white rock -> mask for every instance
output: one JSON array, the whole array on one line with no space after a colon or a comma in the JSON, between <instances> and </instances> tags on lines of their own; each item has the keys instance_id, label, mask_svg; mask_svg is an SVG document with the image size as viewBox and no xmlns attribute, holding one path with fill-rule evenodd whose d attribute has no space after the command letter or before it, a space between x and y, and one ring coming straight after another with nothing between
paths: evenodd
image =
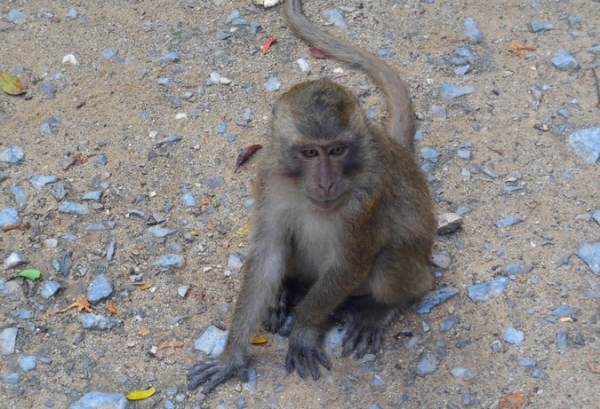
<instances>
[{"instance_id":1,"label":"white rock","mask_svg":"<svg viewBox=\"0 0 600 409\"><path fill-rule=\"evenodd\" d=\"M68 54L63 57L62 62L63 64L68 63L70 63L77 66L78 62L73 54Z\"/></svg>"}]
</instances>

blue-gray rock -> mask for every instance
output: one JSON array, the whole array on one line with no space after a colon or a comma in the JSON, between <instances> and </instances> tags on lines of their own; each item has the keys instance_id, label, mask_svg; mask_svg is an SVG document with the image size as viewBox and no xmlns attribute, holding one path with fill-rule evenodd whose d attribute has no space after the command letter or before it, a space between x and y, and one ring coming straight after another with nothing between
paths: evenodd
<instances>
[{"instance_id":1,"label":"blue-gray rock","mask_svg":"<svg viewBox=\"0 0 600 409\"><path fill-rule=\"evenodd\" d=\"M94 159L94 163L102 166L105 166L108 162L107 156L103 154L101 154L96 158Z\"/></svg>"},{"instance_id":2,"label":"blue-gray rock","mask_svg":"<svg viewBox=\"0 0 600 409\"><path fill-rule=\"evenodd\" d=\"M62 119L57 115L53 115L48 119L44 120L40 125L40 132L47 135L51 136L55 136L58 128L62 127Z\"/></svg>"},{"instance_id":3,"label":"blue-gray rock","mask_svg":"<svg viewBox=\"0 0 600 409\"><path fill-rule=\"evenodd\" d=\"M559 331L557 335L556 346L557 344L557 349L562 352L563 351L567 349L568 339L568 333L564 331Z\"/></svg>"},{"instance_id":4,"label":"blue-gray rock","mask_svg":"<svg viewBox=\"0 0 600 409\"><path fill-rule=\"evenodd\" d=\"M28 262L27 261L23 254L18 252L13 252L4 260L3 265L4 270L7 270L24 264Z\"/></svg>"},{"instance_id":5,"label":"blue-gray rock","mask_svg":"<svg viewBox=\"0 0 600 409\"><path fill-rule=\"evenodd\" d=\"M261 26L261 23L257 21L253 21L251 24L250 30L249 30L251 34L256 34L258 30Z\"/></svg>"},{"instance_id":6,"label":"blue-gray rock","mask_svg":"<svg viewBox=\"0 0 600 409\"><path fill-rule=\"evenodd\" d=\"M3 377L3 383L10 385L14 385L18 383L19 381L19 374L17 373L13 373Z\"/></svg>"},{"instance_id":7,"label":"blue-gray rock","mask_svg":"<svg viewBox=\"0 0 600 409\"><path fill-rule=\"evenodd\" d=\"M495 223L498 228L502 228L507 227L514 225L523 221L523 220L515 216L509 216L507 217L499 220Z\"/></svg>"},{"instance_id":8,"label":"blue-gray rock","mask_svg":"<svg viewBox=\"0 0 600 409\"><path fill-rule=\"evenodd\" d=\"M7 17L7 21L16 24L22 24L26 22L29 16L17 10L12 9L8 11Z\"/></svg>"},{"instance_id":9,"label":"blue-gray rock","mask_svg":"<svg viewBox=\"0 0 600 409\"><path fill-rule=\"evenodd\" d=\"M479 173L485 174L487 176L493 179L497 179L497 176L493 171L489 169L472 162L471 165L471 169Z\"/></svg>"},{"instance_id":10,"label":"blue-gray rock","mask_svg":"<svg viewBox=\"0 0 600 409\"><path fill-rule=\"evenodd\" d=\"M573 26L579 24L582 20L579 18L575 16L569 16L567 19L569 23L570 26Z\"/></svg>"},{"instance_id":11,"label":"blue-gray rock","mask_svg":"<svg viewBox=\"0 0 600 409\"><path fill-rule=\"evenodd\" d=\"M505 332L503 336L504 341L511 344L518 346L520 346L523 341L525 337L524 332L516 329L512 327L509 327Z\"/></svg>"},{"instance_id":12,"label":"blue-gray rock","mask_svg":"<svg viewBox=\"0 0 600 409\"><path fill-rule=\"evenodd\" d=\"M215 357L220 355L224 349L227 337L227 332L219 329L212 325L207 328L207 330L195 341L194 346L195 349L205 353L207 355L215 356Z\"/></svg>"},{"instance_id":13,"label":"blue-gray rock","mask_svg":"<svg viewBox=\"0 0 600 409\"><path fill-rule=\"evenodd\" d=\"M433 105L431 105L429 111L434 115L444 121L447 119L447 110L445 106Z\"/></svg>"},{"instance_id":14,"label":"blue-gray rock","mask_svg":"<svg viewBox=\"0 0 600 409\"><path fill-rule=\"evenodd\" d=\"M80 399L69 406L69 409L128 409L128 401L124 395L115 393L106 393L97 391L93 391L86 394Z\"/></svg>"},{"instance_id":15,"label":"blue-gray rock","mask_svg":"<svg viewBox=\"0 0 600 409\"><path fill-rule=\"evenodd\" d=\"M72 19L76 19L78 16L78 10L73 7L71 7L67 9L67 11L65 17L66 20Z\"/></svg>"},{"instance_id":16,"label":"blue-gray rock","mask_svg":"<svg viewBox=\"0 0 600 409\"><path fill-rule=\"evenodd\" d=\"M11 191L17 204L18 209L21 210L25 209L27 205L28 199L28 194L27 189L23 186L12 186Z\"/></svg>"},{"instance_id":17,"label":"blue-gray rock","mask_svg":"<svg viewBox=\"0 0 600 409\"><path fill-rule=\"evenodd\" d=\"M455 52L455 54L461 57L466 59L470 64L474 63L475 59L475 58L471 51L465 47L459 47Z\"/></svg>"},{"instance_id":18,"label":"blue-gray rock","mask_svg":"<svg viewBox=\"0 0 600 409\"><path fill-rule=\"evenodd\" d=\"M59 180L57 176L51 175L34 175L29 178L29 180L33 188L37 190L40 190L46 185L54 183Z\"/></svg>"},{"instance_id":19,"label":"blue-gray rock","mask_svg":"<svg viewBox=\"0 0 600 409\"><path fill-rule=\"evenodd\" d=\"M558 69L562 71L569 71L574 70L579 68L580 66L577 60L570 54L564 49L560 49L556 55L551 59L552 64Z\"/></svg>"},{"instance_id":20,"label":"blue-gray rock","mask_svg":"<svg viewBox=\"0 0 600 409\"><path fill-rule=\"evenodd\" d=\"M573 147L577 155L582 156L588 163L595 164L600 156L600 127L594 127L592 128L582 129L575 132L569 136L568 140L569 144Z\"/></svg>"},{"instance_id":21,"label":"blue-gray rock","mask_svg":"<svg viewBox=\"0 0 600 409\"><path fill-rule=\"evenodd\" d=\"M24 149L20 146L15 144L11 144L4 150L0 154L0 162L15 163L21 161L24 157Z\"/></svg>"},{"instance_id":22,"label":"blue-gray rock","mask_svg":"<svg viewBox=\"0 0 600 409\"><path fill-rule=\"evenodd\" d=\"M554 25L552 23L546 22L530 22L530 28L533 33L537 33L537 32L550 30L554 29Z\"/></svg>"},{"instance_id":23,"label":"blue-gray rock","mask_svg":"<svg viewBox=\"0 0 600 409\"><path fill-rule=\"evenodd\" d=\"M108 48L104 50L103 50L100 56L101 59L111 59L117 55L118 51L116 48Z\"/></svg>"},{"instance_id":24,"label":"blue-gray rock","mask_svg":"<svg viewBox=\"0 0 600 409\"><path fill-rule=\"evenodd\" d=\"M157 82L158 82L159 85L166 86L170 86L171 84L171 80L168 78L159 78Z\"/></svg>"},{"instance_id":25,"label":"blue-gray rock","mask_svg":"<svg viewBox=\"0 0 600 409\"><path fill-rule=\"evenodd\" d=\"M509 278L503 277L499 277L491 281L470 285L467 288L467 292L470 299L476 303L480 302L484 302L496 297L502 294L510 282Z\"/></svg>"},{"instance_id":26,"label":"blue-gray rock","mask_svg":"<svg viewBox=\"0 0 600 409\"><path fill-rule=\"evenodd\" d=\"M600 226L600 210L595 210L592 215L592 217Z\"/></svg>"},{"instance_id":27,"label":"blue-gray rock","mask_svg":"<svg viewBox=\"0 0 600 409\"><path fill-rule=\"evenodd\" d=\"M600 45L596 46L588 50L590 52L593 54L598 55L600 55Z\"/></svg>"},{"instance_id":28,"label":"blue-gray rock","mask_svg":"<svg viewBox=\"0 0 600 409\"><path fill-rule=\"evenodd\" d=\"M537 361L533 359L527 358L523 358L518 361L518 365L522 367L534 367L537 363Z\"/></svg>"},{"instance_id":29,"label":"blue-gray rock","mask_svg":"<svg viewBox=\"0 0 600 409\"><path fill-rule=\"evenodd\" d=\"M529 273L533 268L533 266L528 264L520 263L509 263L504 267L503 271L503 275L508 276L513 276L523 275Z\"/></svg>"},{"instance_id":30,"label":"blue-gray rock","mask_svg":"<svg viewBox=\"0 0 600 409\"><path fill-rule=\"evenodd\" d=\"M103 274L98 274L92 281L88 286L87 291L87 299L91 304L95 304L107 297L110 296L113 291L113 286L111 281Z\"/></svg>"},{"instance_id":31,"label":"blue-gray rock","mask_svg":"<svg viewBox=\"0 0 600 409\"><path fill-rule=\"evenodd\" d=\"M225 134L225 133L227 129L227 123L222 123L219 127L217 131L217 134Z\"/></svg>"},{"instance_id":32,"label":"blue-gray rock","mask_svg":"<svg viewBox=\"0 0 600 409\"><path fill-rule=\"evenodd\" d=\"M148 228L147 227L147 232L151 234L156 237L162 238L172 234L177 231L174 229L170 229L164 228L157 226L152 226Z\"/></svg>"},{"instance_id":33,"label":"blue-gray rock","mask_svg":"<svg viewBox=\"0 0 600 409\"><path fill-rule=\"evenodd\" d=\"M232 26L245 26L249 25L249 23L247 19L243 18L238 18L234 20L231 23Z\"/></svg>"},{"instance_id":34,"label":"blue-gray rock","mask_svg":"<svg viewBox=\"0 0 600 409\"><path fill-rule=\"evenodd\" d=\"M348 28L347 24L346 24L342 15L338 9L327 9L321 12L321 16L328 22L332 24L339 29L347 30Z\"/></svg>"},{"instance_id":35,"label":"blue-gray rock","mask_svg":"<svg viewBox=\"0 0 600 409\"><path fill-rule=\"evenodd\" d=\"M159 147L168 143L170 143L178 141L182 139L182 136L178 134L172 134L167 137L160 140L155 143L156 146Z\"/></svg>"},{"instance_id":36,"label":"blue-gray rock","mask_svg":"<svg viewBox=\"0 0 600 409\"><path fill-rule=\"evenodd\" d=\"M8 177L8 175L4 172L0 171L0 183L7 179Z\"/></svg>"},{"instance_id":37,"label":"blue-gray rock","mask_svg":"<svg viewBox=\"0 0 600 409\"><path fill-rule=\"evenodd\" d=\"M377 50L377 55L381 57L392 56L393 54L391 47L385 47Z\"/></svg>"},{"instance_id":38,"label":"blue-gray rock","mask_svg":"<svg viewBox=\"0 0 600 409\"><path fill-rule=\"evenodd\" d=\"M55 97L57 90L55 86L50 82L46 80L40 82L37 88L38 92L45 98L49 99L53 99Z\"/></svg>"},{"instance_id":39,"label":"blue-gray rock","mask_svg":"<svg viewBox=\"0 0 600 409\"><path fill-rule=\"evenodd\" d=\"M208 189L212 190L217 188L221 186L225 183L225 181L224 177L220 176L215 178L209 179L204 182L204 184Z\"/></svg>"},{"instance_id":40,"label":"blue-gray rock","mask_svg":"<svg viewBox=\"0 0 600 409\"><path fill-rule=\"evenodd\" d=\"M72 267L72 252L68 251L61 256L53 260L52 263L56 271L65 276L69 275Z\"/></svg>"},{"instance_id":41,"label":"blue-gray rock","mask_svg":"<svg viewBox=\"0 0 600 409\"><path fill-rule=\"evenodd\" d=\"M51 193L56 200L57 201L61 201L66 196L67 192L65 188L64 183L60 182L54 184L51 189Z\"/></svg>"},{"instance_id":42,"label":"blue-gray rock","mask_svg":"<svg viewBox=\"0 0 600 409\"><path fill-rule=\"evenodd\" d=\"M122 322L120 319L107 317L90 313L85 313L77 316L78 321L84 329L88 329L109 330L118 325Z\"/></svg>"},{"instance_id":43,"label":"blue-gray rock","mask_svg":"<svg viewBox=\"0 0 600 409\"><path fill-rule=\"evenodd\" d=\"M106 259L109 261L111 261L113 260L116 248L116 242L112 241L107 247L106 255Z\"/></svg>"},{"instance_id":44,"label":"blue-gray rock","mask_svg":"<svg viewBox=\"0 0 600 409\"><path fill-rule=\"evenodd\" d=\"M249 198L244 202L243 206L245 209L249 209L253 206L255 202L254 198ZM600 221L597 222L600 224Z\"/></svg>"},{"instance_id":45,"label":"blue-gray rock","mask_svg":"<svg viewBox=\"0 0 600 409\"><path fill-rule=\"evenodd\" d=\"M479 28L477 20L471 17L467 17L463 25L463 29L465 34L470 40L472 44L476 44L480 43L483 39L483 35Z\"/></svg>"},{"instance_id":46,"label":"blue-gray rock","mask_svg":"<svg viewBox=\"0 0 600 409\"><path fill-rule=\"evenodd\" d=\"M420 152L423 159L437 164L440 154L439 152L429 147L423 147Z\"/></svg>"},{"instance_id":47,"label":"blue-gray rock","mask_svg":"<svg viewBox=\"0 0 600 409\"><path fill-rule=\"evenodd\" d=\"M329 351L333 353L339 345L340 346L346 332L346 328L344 327L334 326L326 333L325 338L324 344ZM291 317L288 317L289 321L284 325L288 325L291 321Z\"/></svg>"},{"instance_id":48,"label":"blue-gray rock","mask_svg":"<svg viewBox=\"0 0 600 409\"><path fill-rule=\"evenodd\" d=\"M100 200L102 193L102 191L89 191L83 194L82 200L96 201Z\"/></svg>"},{"instance_id":49,"label":"blue-gray rock","mask_svg":"<svg viewBox=\"0 0 600 409\"><path fill-rule=\"evenodd\" d=\"M453 328L455 326L460 322L459 318L455 316L454 316L440 322L439 327L440 332L446 332Z\"/></svg>"},{"instance_id":50,"label":"blue-gray rock","mask_svg":"<svg viewBox=\"0 0 600 409\"><path fill-rule=\"evenodd\" d=\"M7 226L21 223L21 219L18 215L18 212L16 208L7 208L0 211L0 228Z\"/></svg>"},{"instance_id":51,"label":"blue-gray rock","mask_svg":"<svg viewBox=\"0 0 600 409\"><path fill-rule=\"evenodd\" d=\"M169 53L162 55L164 56L159 57L158 62L179 62L180 60L178 56L175 52L169 52Z\"/></svg>"},{"instance_id":52,"label":"blue-gray rock","mask_svg":"<svg viewBox=\"0 0 600 409\"><path fill-rule=\"evenodd\" d=\"M561 318L571 316L577 314L579 311L579 309L571 307L566 305L562 305L552 311L552 315Z\"/></svg>"},{"instance_id":53,"label":"blue-gray rock","mask_svg":"<svg viewBox=\"0 0 600 409\"><path fill-rule=\"evenodd\" d=\"M459 293L459 289L450 287L443 287L429 293L423 297L422 301L418 303L415 307L415 311L419 314L423 314L431 312L431 309L453 297Z\"/></svg>"},{"instance_id":54,"label":"blue-gray rock","mask_svg":"<svg viewBox=\"0 0 600 409\"><path fill-rule=\"evenodd\" d=\"M600 242L593 244L585 242L584 241L575 254L579 257L589 266L593 273L597 275L600 274Z\"/></svg>"},{"instance_id":55,"label":"blue-gray rock","mask_svg":"<svg viewBox=\"0 0 600 409\"><path fill-rule=\"evenodd\" d=\"M163 407L165 408L163 409L175 409L175 405L169 400L166 400Z\"/></svg>"},{"instance_id":56,"label":"blue-gray rock","mask_svg":"<svg viewBox=\"0 0 600 409\"><path fill-rule=\"evenodd\" d=\"M196 202L194 197L192 193L191 192L187 192L183 194L182 193L181 199L185 207L194 207L196 206Z\"/></svg>"},{"instance_id":57,"label":"blue-gray rock","mask_svg":"<svg viewBox=\"0 0 600 409\"><path fill-rule=\"evenodd\" d=\"M243 264L241 260L238 256L234 254L230 254L228 258L228 262L227 267L233 271L233 272L238 273L240 272Z\"/></svg>"},{"instance_id":58,"label":"blue-gray rock","mask_svg":"<svg viewBox=\"0 0 600 409\"><path fill-rule=\"evenodd\" d=\"M423 377L427 375L431 374L435 372L439 363L438 357L433 353L429 352L425 354L418 364L416 365L415 369L415 373L419 376Z\"/></svg>"},{"instance_id":59,"label":"blue-gray rock","mask_svg":"<svg viewBox=\"0 0 600 409\"><path fill-rule=\"evenodd\" d=\"M458 76L463 76L467 73L468 73L471 67L469 64L466 65L458 67L454 70L454 73Z\"/></svg>"},{"instance_id":60,"label":"blue-gray rock","mask_svg":"<svg viewBox=\"0 0 600 409\"><path fill-rule=\"evenodd\" d=\"M84 205L78 203L72 202L62 202L58 207L58 212L75 215L85 215L89 214L89 209Z\"/></svg>"},{"instance_id":61,"label":"blue-gray rock","mask_svg":"<svg viewBox=\"0 0 600 409\"><path fill-rule=\"evenodd\" d=\"M243 384L243 388L251 392L252 393L256 392L257 389L258 377L257 371L253 368L249 368L248 373L248 380L247 382Z\"/></svg>"},{"instance_id":62,"label":"blue-gray rock","mask_svg":"<svg viewBox=\"0 0 600 409\"><path fill-rule=\"evenodd\" d=\"M570 110L566 109L561 109L557 111L559 115L560 115L565 118L569 118L571 115L571 114Z\"/></svg>"},{"instance_id":63,"label":"blue-gray rock","mask_svg":"<svg viewBox=\"0 0 600 409\"><path fill-rule=\"evenodd\" d=\"M380 387L385 385L385 381L379 375L375 374L374 374L369 384L370 386L375 387Z\"/></svg>"},{"instance_id":64,"label":"blue-gray rock","mask_svg":"<svg viewBox=\"0 0 600 409\"><path fill-rule=\"evenodd\" d=\"M0 333L0 348L2 355L10 355L14 353L17 334L19 329L15 327L4 328Z\"/></svg>"},{"instance_id":65,"label":"blue-gray rock","mask_svg":"<svg viewBox=\"0 0 600 409\"><path fill-rule=\"evenodd\" d=\"M463 66L468 64L468 60L466 58L462 57L456 57L451 60L452 65L459 66Z\"/></svg>"},{"instance_id":66,"label":"blue-gray rock","mask_svg":"<svg viewBox=\"0 0 600 409\"><path fill-rule=\"evenodd\" d=\"M471 370L467 368L461 367L455 367L451 369L451 374L455 377L462 379L466 381L472 380L475 376Z\"/></svg>"},{"instance_id":67,"label":"blue-gray rock","mask_svg":"<svg viewBox=\"0 0 600 409\"><path fill-rule=\"evenodd\" d=\"M457 151L457 156L458 158L466 160L470 160L471 158L471 151L467 149L460 149L458 150Z\"/></svg>"},{"instance_id":68,"label":"blue-gray rock","mask_svg":"<svg viewBox=\"0 0 600 409\"><path fill-rule=\"evenodd\" d=\"M443 99L452 99L472 93L475 91L475 87L469 86L461 87L450 84L445 82L441 84L440 94Z\"/></svg>"},{"instance_id":69,"label":"blue-gray rock","mask_svg":"<svg viewBox=\"0 0 600 409\"><path fill-rule=\"evenodd\" d=\"M14 317L18 319L25 320L34 318L31 312L25 309L21 308L13 314Z\"/></svg>"},{"instance_id":70,"label":"blue-gray rock","mask_svg":"<svg viewBox=\"0 0 600 409\"><path fill-rule=\"evenodd\" d=\"M57 293L62 287L62 285L56 281L46 281L41 291L41 294L43 298L47 300L48 299Z\"/></svg>"},{"instance_id":71,"label":"blue-gray rock","mask_svg":"<svg viewBox=\"0 0 600 409\"><path fill-rule=\"evenodd\" d=\"M18 358L17 363L21 369L25 372L28 372L36 368L36 356L22 356Z\"/></svg>"},{"instance_id":72,"label":"blue-gray rock","mask_svg":"<svg viewBox=\"0 0 600 409\"><path fill-rule=\"evenodd\" d=\"M280 89L281 85L280 81L276 78L275 77L271 77L264 84L266 88L269 92L274 92Z\"/></svg>"},{"instance_id":73,"label":"blue-gray rock","mask_svg":"<svg viewBox=\"0 0 600 409\"><path fill-rule=\"evenodd\" d=\"M228 134L227 137L227 142L231 143L235 141L236 139L236 135L234 134Z\"/></svg>"},{"instance_id":74,"label":"blue-gray rock","mask_svg":"<svg viewBox=\"0 0 600 409\"><path fill-rule=\"evenodd\" d=\"M238 9L234 9L225 20L225 23L228 24L236 19L240 18L241 15L239 10Z\"/></svg>"},{"instance_id":75,"label":"blue-gray rock","mask_svg":"<svg viewBox=\"0 0 600 409\"><path fill-rule=\"evenodd\" d=\"M153 263L154 266L165 267L170 267L179 268L183 267L185 263L185 258L181 255L173 254L169 254L160 258L157 262Z\"/></svg>"}]
</instances>

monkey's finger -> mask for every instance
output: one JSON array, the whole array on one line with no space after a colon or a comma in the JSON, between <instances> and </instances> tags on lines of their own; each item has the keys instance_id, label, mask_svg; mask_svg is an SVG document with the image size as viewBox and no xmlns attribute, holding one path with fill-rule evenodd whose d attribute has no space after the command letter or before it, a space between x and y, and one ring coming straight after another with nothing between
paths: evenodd
<instances>
[{"instance_id":1,"label":"monkey's finger","mask_svg":"<svg viewBox=\"0 0 600 409\"><path fill-rule=\"evenodd\" d=\"M233 376L233 371L228 371L222 370L219 371L213 376L208 381L203 388L201 392L204 394L208 394L219 384L226 380L227 380Z\"/></svg>"},{"instance_id":2,"label":"monkey's finger","mask_svg":"<svg viewBox=\"0 0 600 409\"><path fill-rule=\"evenodd\" d=\"M331 363L328 357L322 350L318 349L315 352L316 357L319 362L328 370L332 369L331 368Z\"/></svg>"},{"instance_id":3,"label":"monkey's finger","mask_svg":"<svg viewBox=\"0 0 600 409\"><path fill-rule=\"evenodd\" d=\"M190 383L188 385L188 389L195 389L201 384L207 381L213 375L218 372L218 368L210 368L210 369L192 374L188 374L188 379L190 379Z\"/></svg>"},{"instance_id":4,"label":"monkey's finger","mask_svg":"<svg viewBox=\"0 0 600 409\"><path fill-rule=\"evenodd\" d=\"M216 360L212 360L200 361L196 362L188 374L187 373L187 378L190 379L200 372L213 367L217 364Z\"/></svg>"},{"instance_id":5,"label":"monkey's finger","mask_svg":"<svg viewBox=\"0 0 600 409\"><path fill-rule=\"evenodd\" d=\"M299 375L302 379L306 379L306 372L304 366L303 357L301 352L295 352L291 351L287 353L290 358L289 362L286 363L286 367L289 373L296 369Z\"/></svg>"},{"instance_id":6,"label":"monkey's finger","mask_svg":"<svg viewBox=\"0 0 600 409\"><path fill-rule=\"evenodd\" d=\"M312 377L314 380L318 380L320 378L320 374L313 356L313 353L308 352L306 355L306 361L308 368L311 373Z\"/></svg>"}]
</instances>

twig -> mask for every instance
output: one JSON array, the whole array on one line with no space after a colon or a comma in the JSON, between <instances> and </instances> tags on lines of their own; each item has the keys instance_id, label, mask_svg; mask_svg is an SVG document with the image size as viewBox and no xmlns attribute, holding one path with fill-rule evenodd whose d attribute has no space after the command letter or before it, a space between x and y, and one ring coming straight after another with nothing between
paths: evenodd
<instances>
[{"instance_id":1,"label":"twig","mask_svg":"<svg viewBox=\"0 0 600 409\"><path fill-rule=\"evenodd\" d=\"M598 77L598 75L594 67L591 70L594 76L595 80L595 85L598 101L596 105L599 109L600 107L600 81Z\"/></svg>"}]
</instances>

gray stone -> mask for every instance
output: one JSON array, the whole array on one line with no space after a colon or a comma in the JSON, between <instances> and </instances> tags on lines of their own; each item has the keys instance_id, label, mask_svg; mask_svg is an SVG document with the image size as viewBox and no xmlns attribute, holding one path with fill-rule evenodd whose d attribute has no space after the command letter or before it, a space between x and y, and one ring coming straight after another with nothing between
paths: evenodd
<instances>
[{"instance_id":1,"label":"gray stone","mask_svg":"<svg viewBox=\"0 0 600 409\"><path fill-rule=\"evenodd\" d=\"M10 189L13 194L19 210L22 210L26 208L28 201L29 196L28 193L27 189L23 186L14 186Z\"/></svg>"},{"instance_id":2,"label":"gray stone","mask_svg":"<svg viewBox=\"0 0 600 409\"><path fill-rule=\"evenodd\" d=\"M451 374L455 377L462 379L466 381L472 380L475 376L471 370L467 368L461 367L455 367L451 369Z\"/></svg>"},{"instance_id":3,"label":"gray stone","mask_svg":"<svg viewBox=\"0 0 600 409\"><path fill-rule=\"evenodd\" d=\"M48 299L54 295L62 288L61 284L55 281L46 281L41 291L41 294L44 299Z\"/></svg>"},{"instance_id":4,"label":"gray stone","mask_svg":"<svg viewBox=\"0 0 600 409\"><path fill-rule=\"evenodd\" d=\"M517 346L520 346L523 341L525 337L524 332L516 329L512 327L509 327L505 332L503 336L504 341Z\"/></svg>"},{"instance_id":5,"label":"gray stone","mask_svg":"<svg viewBox=\"0 0 600 409\"><path fill-rule=\"evenodd\" d=\"M584 158L588 163L595 164L600 156L600 127L594 127L592 128L582 129L575 132L569 136L568 141L570 145L574 148L576 154Z\"/></svg>"},{"instance_id":6,"label":"gray stone","mask_svg":"<svg viewBox=\"0 0 600 409\"><path fill-rule=\"evenodd\" d=\"M470 299L476 303L480 302L484 302L496 297L502 294L510 282L509 278L503 277L499 277L491 281L475 284L471 285L467 287L467 292Z\"/></svg>"},{"instance_id":7,"label":"gray stone","mask_svg":"<svg viewBox=\"0 0 600 409\"><path fill-rule=\"evenodd\" d=\"M589 266L593 273L597 275L600 274L600 242L593 244L585 242L584 241L575 254L579 257Z\"/></svg>"},{"instance_id":8,"label":"gray stone","mask_svg":"<svg viewBox=\"0 0 600 409\"><path fill-rule=\"evenodd\" d=\"M93 314L89 313L85 313L77 316L78 321L84 329L88 329L109 330L118 325L122 322L119 318L111 318L100 315Z\"/></svg>"},{"instance_id":9,"label":"gray stone","mask_svg":"<svg viewBox=\"0 0 600 409\"><path fill-rule=\"evenodd\" d=\"M479 28L477 20L471 17L467 17L463 25L463 29L465 34L470 40L472 44L476 44L480 43L483 39L483 35Z\"/></svg>"},{"instance_id":10,"label":"gray stone","mask_svg":"<svg viewBox=\"0 0 600 409\"><path fill-rule=\"evenodd\" d=\"M423 377L427 375L431 374L435 372L439 363L438 357L434 353L428 352L423 357L415 367L415 373L419 376Z\"/></svg>"},{"instance_id":11,"label":"gray stone","mask_svg":"<svg viewBox=\"0 0 600 409\"><path fill-rule=\"evenodd\" d=\"M562 71L569 71L578 69L580 66L577 60L570 54L564 49L560 49L556 55L551 60L552 64L558 69Z\"/></svg>"},{"instance_id":12,"label":"gray stone","mask_svg":"<svg viewBox=\"0 0 600 409\"><path fill-rule=\"evenodd\" d=\"M11 144L4 150L0 154L0 162L15 163L20 162L24 157L24 149L20 146L15 144Z\"/></svg>"},{"instance_id":13,"label":"gray stone","mask_svg":"<svg viewBox=\"0 0 600 409\"><path fill-rule=\"evenodd\" d=\"M111 295L113 291L113 286L111 281L103 274L98 274L92 281L88 286L87 291L87 297L88 301L92 304L96 304L103 299Z\"/></svg>"},{"instance_id":14,"label":"gray stone","mask_svg":"<svg viewBox=\"0 0 600 409\"><path fill-rule=\"evenodd\" d=\"M533 266L528 264L520 263L509 263L504 267L503 271L503 275L508 276L513 276L523 275L529 273L533 268Z\"/></svg>"},{"instance_id":15,"label":"gray stone","mask_svg":"<svg viewBox=\"0 0 600 409\"><path fill-rule=\"evenodd\" d=\"M2 352L2 355L10 355L14 353L17 334L19 329L14 327L4 328L0 333L0 348Z\"/></svg>"},{"instance_id":16,"label":"gray stone","mask_svg":"<svg viewBox=\"0 0 600 409\"><path fill-rule=\"evenodd\" d=\"M224 349L227 337L227 332L219 329L212 325L207 328L207 330L195 341L194 346L195 349L203 352L207 355L215 356L215 357L220 355Z\"/></svg>"},{"instance_id":17,"label":"gray stone","mask_svg":"<svg viewBox=\"0 0 600 409\"><path fill-rule=\"evenodd\" d=\"M339 29L347 30L348 28L347 24L346 24L342 15L338 9L327 9L323 11L322 10L321 15L325 20Z\"/></svg>"},{"instance_id":18,"label":"gray stone","mask_svg":"<svg viewBox=\"0 0 600 409\"><path fill-rule=\"evenodd\" d=\"M58 207L58 211L61 213L76 215L85 215L89 214L89 209L84 205L78 203L72 202L62 202Z\"/></svg>"},{"instance_id":19,"label":"gray stone","mask_svg":"<svg viewBox=\"0 0 600 409\"><path fill-rule=\"evenodd\" d=\"M22 356L18 358L17 363L21 369L25 372L28 372L36 368L36 356Z\"/></svg>"},{"instance_id":20,"label":"gray stone","mask_svg":"<svg viewBox=\"0 0 600 409\"><path fill-rule=\"evenodd\" d=\"M21 223L21 219L18 215L18 212L16 208L7 208L0 211L0 228L7 226Z\"/></svg>"},{"instance_id":21,"label":"gray stone","mask_svg":"<svg viewBox=\"0 0 600 409\"><path fill-rule=\"evenodd\" d=\"M415 307L415 311L419 314L425 314L431 312L431 309L441 304L459 293L459 289L450 287L443 287L429 293L423 297L422 301L418 303Z\"/></svg>"},{"instance_id":22,"label":"gray stone","mask_svg":"<svg viewBox=\"0 0 600 409\"><path fill-rule=\"evenodd\" d=\"M562 305L552 311L552 315L561 318L571 316L577 314L579 311L579 309L571 307L566 305Z\"/></svg>"},{"instance_id":23,"label":"gray stone","mask_svg":"<svg viewBox=\"0 0 600 409\"><path fill-rule=\"evenodd\" d=\"M159 238L165 237L172 234L177 231L174 229L169 229L157 226L152 226L146 229L146 231L152 235Z\"/></svg>"},{"instance_id":24,"label":"gray stone","mask_svg":"<svg viewBox=\"0 0 600 409\"><path fill-rule=\"evenodd\" d=\"M453 328L455 326L460 323L460 322L459 318L454 316L444 320L440 322L439 327L440 332L446 332Z\"/></svg>"},{"instance_id":25,"label":"gray stone","mask_svg":"<svg viewBox=\"0 0 600 409\"><path fill-rule=\"evenodd\" d=\"M127 399L124 395L115 393L107 393L96 391L88 392L80 399L69 406L69 409L126 409L129 407Z\"/></svg>"},{"instance_id":26,"label":"gray stone","mask_svg":"<svg viewBox=\"0 0 600 409\"><path fill-rule=\"evenodd\" d=\"M440 94L443 99L452 99L473 93L475 91L475 87L469 86L461 87L450 84L443 82L441 86Z\"/></svg>"},{"instance_id":27,"label":"gray stone","mask_svg":"<svg viewBox=\"0 0 600 409\"><path fill-rule=\"evenodd\" d=\"M554 29L554 25L552 23L544 22L531 22L530 24L530 28L533 33L537 33L537 32L550 30Z\"/></svg>"},{"instance_id":28,"label":"gray stone","mask_svg":"<svg viewBox=\"0 0 600 409\"><path fill-rule=\"evenodd\" d=\"M175 52L170 52L166 54L165 54L160 57L159 56L158 62L162 63L165 62L179 62L180 60L178 56Z\"/></svg>"},{"instance_id":29,"label":"gray stone","mask_svg":"<svg viewBox=\"0 0 600 409\"><path fill-rule=\"evenodd\" d=\"M34 175L29 178L29 180L31 184L34 189L38 190L42 189L45 185L54 183L58 181L58 177L53 175Z\"/></svg>"},{"instance_id":30,"label":"gray stone","mask_svg":"<svg viewBox=\"0 0 600 409\"><path fill-rule=\"evenodd\" d=\"M185 263L185 258L181 255L173 254L169 254L160 258L157 262L153 263L154 266L165 267L170 267L179 268L183 267Z\"/></svg>"},{"instance_id":31,"label":"gray stone","mask_svg":"<svg viewBox=\"0 0 600 409\"><path fill-rule=\"evenodd\" d=\"M515 216L508 216L508 217L501 219L496 222L496 227L501 228L508 227L518 223L522 222L523 220Z\"/></svg>"},{"instance_id":32,"label":"gray stone","mask_svg":"<svg viewBox=\"0 0 600 409\"><path fill-rule=\"evenodd\" d=\"M281 85L280 81L276 78L275 77L271 77L264 84L266 88L269 92L274 92L279 90L281 86Z\"/></svg>"},{"instance_id":33,"label":"gray stone","mask_svg":"<svg viewBox=\"0 0 600 409\"><path fill-rule=\"evenodd\" d=\"M3 265L4 270L7 270L27 263L27 261L25 257L22 253L14 252L13 252L4 260Z\"/></svg>"}]
</instances>

